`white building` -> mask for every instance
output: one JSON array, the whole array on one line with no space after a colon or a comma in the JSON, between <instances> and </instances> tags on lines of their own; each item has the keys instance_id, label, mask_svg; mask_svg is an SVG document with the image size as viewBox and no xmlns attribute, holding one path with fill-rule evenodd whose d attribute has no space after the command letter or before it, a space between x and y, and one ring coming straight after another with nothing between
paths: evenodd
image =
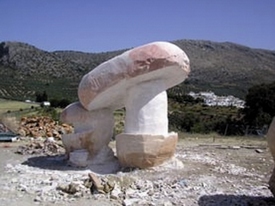
<instances>
[{"instance_id":1,"label":"white building","mask_svg":"<svg viewBox=\"0 0 275 206\"><path fill-rule=\"evenodd\" d=\"M42 105L45 106L50 106L51 105L50 102L46 101L42 102Z\"/></svg>"},{"instance_id":2,"label":"white building","mask_svg":"<svg viewBox=\"0 0 275 206\"><path fill-rule=\"evenodd\" d=\"M198 92L200 93L189 92L189 95L196 99L196 98L200 98L204 100L205 104L209 106L233 106L239 108L244 108L245 103L246 102L242 100L231 95L229 96L218 96L213 93L215 92L211 92L211 91L209 92Z\"/></svg>"}]
</instances>

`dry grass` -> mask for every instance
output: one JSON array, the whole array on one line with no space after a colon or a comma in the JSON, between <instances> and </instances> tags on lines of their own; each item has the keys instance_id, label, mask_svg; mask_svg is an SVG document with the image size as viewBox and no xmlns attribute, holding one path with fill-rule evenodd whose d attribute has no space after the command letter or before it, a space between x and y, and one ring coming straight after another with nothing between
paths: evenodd
<instances>
[{"instance_id":1,"label":"dry grass","mask_svg":"<svg viewBox=\"0 0 275 206\"><path fill-rule=\"evenodd\" d=\"M40 104L33 103L29 103L17 101L10 100L0 99L0 122L4 125L11 131L15 133L17 133L19 128L19 121L21 117L24 113L25 116L27 112L29 114L36 112L32 108L38 107L39 105Z\"/></svg>"},{"instance_id":2,"label":"dry grass","mask_svg":"<svg viewBox=\"0 0 275 206\"><path fill-rule=\"evenodd\" d=\"M39 104L33 103L28 103L24 102L16 101L1 99L0 100L0 114L4 114L8 112L8 111L12 112L14 111L18 111L30 108L39 106Z\"/></svg>"},{"instance_id":3,"label":"dry grass","mask_svg":"<svg viewBox=\"0 0 275 206\"><path fill-rule=\"evenodd\" d=\"M254 136L223 136L216 133L204 134L188 133L184 133L180 132L178 133L179 137L179 144L186 144L186 142L190 143L192 145L202 144L217 145L228 145L235 146L252 145L256 145L260 146L267 147L267 142L266 137Z\"/></svg>"}]
</instances>

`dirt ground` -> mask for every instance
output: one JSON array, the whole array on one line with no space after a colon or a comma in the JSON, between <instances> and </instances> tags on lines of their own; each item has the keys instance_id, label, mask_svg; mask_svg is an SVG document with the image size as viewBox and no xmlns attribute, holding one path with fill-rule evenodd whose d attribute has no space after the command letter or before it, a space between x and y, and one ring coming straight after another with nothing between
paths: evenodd
<instances>
[{"instance_id":1,"label":"dirt ground","mask_svg":"<svg viewBox=\"0 0 275 206\"><path fill-rule=\"evenodd\" d=\"M19 145L26 144L26 142L22 141L14 143L0 143L0 187L2 191L0 194L0 205L7 205L11 206L22 205L100 205L140 205L138 197L144 201L142 205L198 205L202 206L211 205L275 205L275 200L268 188L268 181L271 175L274 165L274 163L264 138L230 138L226 137L212 138L206 138L193 135L180 140L177 147L176 156L183 164L184 168L164 168L160 167L148 170L136 170L111 174L112 176L127 177L132 178L136 181L144 181L141 187L146 187L146 182L152 183L153 193L147 196L140 187L138 191L144 195L134 196L136 201L130 202L131 198L126 201L126 195L121 199L113 199L105 195L94 198L92 194L88 194L81 197L70 199L58 199L60 194L55 194L55 189L53 175L64 180L85 176L89 171L69 168L60 160L47 157L14 154ZM44 199L37 199L37 188L44 191L47 186L50 189ZM50 178L52 187L40 182ZM53 202L49 199L52 194L57 195ZM107 175L101 175L101 177L110 177Z\"/></svg>"}]
</instances>

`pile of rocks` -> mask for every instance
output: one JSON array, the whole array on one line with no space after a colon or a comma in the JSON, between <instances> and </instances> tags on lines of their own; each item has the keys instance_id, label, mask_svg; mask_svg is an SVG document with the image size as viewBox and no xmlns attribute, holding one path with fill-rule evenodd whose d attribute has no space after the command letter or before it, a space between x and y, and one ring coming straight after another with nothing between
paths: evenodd
<instances>
[{"instance_id":1,"label":"pile of rocks","mask_svg":"<svg viewBox=\"0 0 275 206\"><path fill-rule=\"evenodd\" d=\"M65 149L61 143L56 141L51 137L42 142L41 139L35 140L37 141L33 141L25 145L20 145L17 149L16 153L18 154L25 155L47 155L49 156L54 155L58 155L63 154L65 153Z\"/></svg>"},{"instance_id":2,"label":"pile of rocks","mask_svg":"<svg viewBox=\"0 0 275 206\"><path fill-rule=\"evenodd\" d=\"M9 191L14 190L18 191L23 194L30 194L34 195L33 201L37 203L59 204L61 205L76 201L87 200L91 202L96 201L100 202L103 201L108 203L108 205L123 205L127 206L132 205L161 205L165 206L180 205L199 205L217 205L231 205L236 202L236 205L274 205L274 200L266 197L270 195L267 186L253 187L249 185L243 186L244 182L239 183L231 179L220 179L214 176L199 176L197 179L193 177L183 177L179 171L158 167L153 170L134 170L128 173L120 172L116 174L102 175L96 175L87 170L83 171L68 171L44 170L36 168L31 168L26 165L7 165L6 168L11 172L16 175L4 185L0 185ZM223 181L228 181L234 186L222 188L220 186ZM221 196L213 197L212 194L220 194ZM250 197L259 196L259 198L248 198ZM257 204L260 200L264 204ZM224 195L229 193L231 196ZM257 201L256 204L251 201ZM270 204L266 204L269 200Z\"/></svg>"},{"instance_id":3,"label":"pile of rocks","mask_svg":"<svg viewBox=\"0 0 275 206\"><path fill-rule=\"evenodd\" d=\"M187 201L180 196L183 194L176 191L188 190L187 183L183 180L179 180L176 178L170 177L154 181L141 178L140 175L145 175L144 171L138 170L132 171L130 174L122 172L116 174L102 175L97 175L88 171L68 171L65 173L61 171L52 171L42 170L35 168L31 168L26 165L17 165L13 166L9 164L5 167L10 171L21 175L14 176L10 181L13 183L2 185L9 190L16 190L21 192L35 195L34 202L43 203L47 202L61 204L75 201L80 198L87 199L94 201L106 201L113 204L110 205L149 205L155 203L152 205L183 205ZM153 169L152 171L146 171L146 173L154 173Z\"/></svg>"},{"instance_id":4,"label":"pile of rocks","mask_svg":"<svg viewBox=\"0 0 275 206\"><path fill-rule=\"evenodd\" d=\"M175 179L171 181L170 177L168 181L159 180L157 181L143 180L138 177L134 175L131 177L122 173L116 175L110 175L103 177L97 176L93 173L89 173L89 178L84 178L82 182L78 181L72 182L66 185L62 184L57 186L57 190L60 190L59 194L68 198L77 198L87 196L87 195L96 200L106 199L119 205L149 205L153 203L156 205L179 205L183 204L183 199L175 192L178 190L187 189L187 183L183 180L179 181Z\"/></svg>"},{"instance_id":5,"label":"pile of rocks","mask_svg":"<svg viewBox=\"0 0 275 206\"><path fill-rule=\"evenodd\" d=\"M75 196L73 197L83 196L85 192L86 193L97 194L107 194L112 192L114 188L116 183L113 181L109 181L107 178L103 179L99 178L98 176L93 173L88 173L89 178L83 179L83 181L77 182L72 182L68 184L59 184L55 189L59 190L65 194Z\"/></svg>"},{"instance_id":6,"label":"pile of rocks","mask_svg":"<svg viewBox=\"0 0 275 206\"><path fill-rule=\"evenodd\" d=\"M61 139L61 135L63 134L72 133L73 129L71 125L65 124L60 124L49 117L45 116L33 116L29 117L22 117L20 123L19 129L18 131L19 135L24 137L26 136L38 138L36 137L53 137L56 139Z\"/></svg>"}]
</instances>

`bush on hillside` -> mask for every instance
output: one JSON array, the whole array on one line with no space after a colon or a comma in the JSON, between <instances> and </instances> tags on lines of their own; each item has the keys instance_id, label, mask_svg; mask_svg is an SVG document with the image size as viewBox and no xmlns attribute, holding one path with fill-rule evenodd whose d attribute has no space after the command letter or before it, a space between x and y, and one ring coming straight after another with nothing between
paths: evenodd
<instances>
[{"instance_id":1,"label":"bush on hillside","mask_svg":"<svg viewBox=\"0 0 275 206\"><path fill-rule=\"evenodd\" d=\"M58 108L64 108L70 104L71 102L67 99L51 99L50 101L51 107Z\"/></svg>"},{"instance_id":2,"label":"bush on hillside","mask_svg":"<svg viewBox=\"0 0 275 206\"><path fill-rule=\"evenodd\" d=\"M244 119L247 124L260 127L270 124L272 119L275 115L275 82L274 82L270 84L262 84L254 86L249 89L245 99L246 103L244 110L242 112L244 115Z\"/></svg>"}]
</instances>

